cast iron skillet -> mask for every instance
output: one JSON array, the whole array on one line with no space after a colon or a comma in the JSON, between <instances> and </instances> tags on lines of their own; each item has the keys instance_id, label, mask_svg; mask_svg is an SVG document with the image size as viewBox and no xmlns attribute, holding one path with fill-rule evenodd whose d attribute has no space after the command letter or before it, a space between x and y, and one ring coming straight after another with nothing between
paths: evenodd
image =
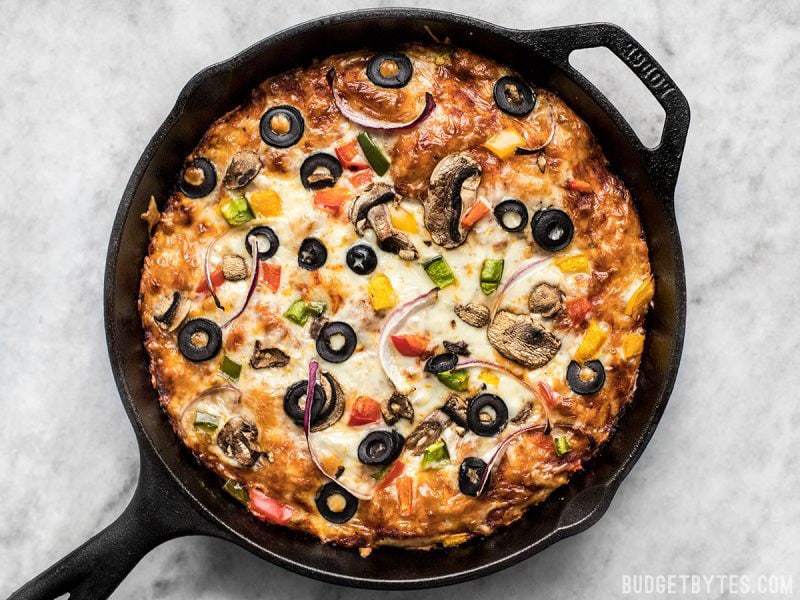
<instances>
[{"instance_id":1,"label":"cast iron skillet","mask_svg":"<svg viewBox=\"0 0 800 600\"><path fill-rule=\"evenodd\" d=\"M110 237L105 278L105 322L110 360L121 398L137 437L142 460L139 481L131 503L114 523L16 592L12 600L50 599L69 592L72 599L105 599L148 551L168 539L185 535L210 535L229 540L276 564L319 580L359 587L401 589L440 586L472 579L505 568L595 523L606 510L619 484L639 457L659 421L675 379L683 342L685 315L685 281L681 247L674 214L673 194L689 123L688 102L659 64L626 32L611 24L591 24L530 31L511 30L462 16L426 10L382 9L350 12L302 24L269 37L232 58L198 73L183 89L174 108L142 154L124 193ZM328 54L365 47L380 48L410 41L431 41L431 34L508 64L536 82L557 92L591 126L616 171L634 193L648 241L657 285L635 400L620 422L618 431L589 470L512 526L462 547L428 552L381 548L366 560L355 552L321 544L308 536L258 522L221 490L221 480L196 463L177 438L160 409L149 377L137 304L140 269L149 244L146 228L140 217L151 194L162 201L169 196L182 162L212 121L244 100L249 90L268 76ZM667 113L661 143L655 150L646 148L606 98L568 63L569 53L577 48L607 46L643 81Z\"/></svg>"}]
</instances>

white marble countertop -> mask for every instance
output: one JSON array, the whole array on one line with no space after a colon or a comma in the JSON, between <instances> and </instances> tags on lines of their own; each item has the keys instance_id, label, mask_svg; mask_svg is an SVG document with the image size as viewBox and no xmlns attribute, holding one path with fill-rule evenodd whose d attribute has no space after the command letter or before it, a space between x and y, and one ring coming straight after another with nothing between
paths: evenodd
<instances>
[{"instance_id":1,"label":"white marble countertop","mask_svg":"<svg viewBox=\"0 0 800 600\"><path fill-rule=\"evenodd\" d=\"M798 265L800 121L796 91L800 86L800 7L795 3L662 2L634 3L619 1L411 2L404 4L435 5L507 25L532 28L591 21L612 21L626 28L662 63L691 101L692 123L676 197L687 268L689 311L682 367L666 415L645 454L621 488L605 517L594 527L503 573L443 590L388 594L395 597L613 598L623 594L626 574L793 575L793 592L800 595L800 473L797 460L800 422L798 351L800 272ZM172 105L181 87L198 69L229 56L278 29L326 13L370 4L356 0L218 3L38 3L5 1L0 26L0 269L4 287L0 300L0 364L2 427L0 438L0 593L2 597L112 521L127 504L135 482L138 460L134 438L111 379L102 324L102 280L107 239L120 195L139 154ZM334 587L285 572L226 542L204 538L182 538L151 551L113 595L117 599L372 598L376 594ZM644 91L628 77L614 85L624 107L650 106ZM648 136L657 130L647 117L639 122ZM615 82L615 74L601 64L602 77Z\"/></svg>"}]
</instances>

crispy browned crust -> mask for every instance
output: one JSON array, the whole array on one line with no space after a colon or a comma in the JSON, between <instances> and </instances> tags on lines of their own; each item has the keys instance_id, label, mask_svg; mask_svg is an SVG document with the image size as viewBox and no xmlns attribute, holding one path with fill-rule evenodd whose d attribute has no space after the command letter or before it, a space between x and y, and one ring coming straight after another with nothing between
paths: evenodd
<instances>
[{"instance_id":1,"label":"crispy browned crust","mask_svg":"<svg viewBox=\"0 0 800 600\"><path fill-rule=\"evenodd\" d=\"M565 482L604 441L634 389L639 359L624 359L618 351L612 351L604 389L596 395L574 398L563 380L552 387L571 400L553 409L562 422L579 423L587 433L569 455L559 459L553 452L551 438L539 433L527 434L511 446L488 494L479 499L460 494L454 482L435 471L421 472L416 481L413 513L403 517L393 485L378 491L371 502L362 502L355 518L343 525L330 524L319 515L314 504L315 491L326 481L310 461L301 432L290 426L282 407L282 395L259 389L249 389L242 400L258 419L260 446L270 450L271 461L262 460L257 470L240 469L222 463L201 444L184 437L178 422L182 408L204 389L223 381L216 363L188 363L176 349L175 334L164 331L153 319L154 302L163 294L178 289L194 300L191 316L213 314L210 298L203 299L194 291L203 277L201 251L228 226L214 207L214 197L198 203L177 192L170 197L151 242L141 277L140 307L153 384L174 427L202 463L224 477L238 479L295 508L290 527L308 532L324 540L350 546L389 544L428 546L457 534L484 535L519 518L528 506L540 502ZM504 180L513 196L518 173L535 173L544 189L555 185L563 189L563 205L575 224L574 247L589 255L593 266L589 292L594 318L611 325L608 348L619 349L625 334L642 329L643 316L625 316L623 297L632 280L650 275L647 250L629 192L608 170L604 156L587 127L560 98L545 90L538 90L539 100L552 108L559 134L543 153L547 169L542 175L535 159L519 156L502 161L481 146L486 139L514 121L496 109L491 100L492 85L508 69L461 49L414 47L405 50L414 60L416 73L428 76L437 106L432 116L414 128L399 132L391 152L391 175L401 196L420 199L427 189L429 176L439 159L452 152L468 151L483 167L482 187ZM255 89L249 102L219 119L209 130L191 156L206 156L217 165L220 178L233 153L244 148L258 153L268 176L292 178L302 157L335 142L345 121L334 105L326 76L332 65L350 81L354 93L368 93L351 72L360 71L368 55L359 53L329 58L309 67L273 77ZM299 107L306 118L306 133L300 143L286 151L270 148L259 139L258 122L266 107L284 103ZM280 317L264 305L251 306L252 319L232 327L225 340L226 351L251 343L250 328L265 334L288 327ZM334 310L349 293L331 272L300 273L283 282L300 295L307 289L324 289ZM524 130L531 144L540 143L549 135L548 119L544 117L527 122ZM564 313L557 322L557 330L581 335L587 324L574 325ZM381 319L365 302L365 327L377 332ZM576 178L590 183L594 193L568 191L567 181ZM411 85L400 93L399 114L405 97L420 92ZM531 188L515 190L518 197L531 196ZM306 234L298 224L298 240Z\"/></svg>"}]
</instances>

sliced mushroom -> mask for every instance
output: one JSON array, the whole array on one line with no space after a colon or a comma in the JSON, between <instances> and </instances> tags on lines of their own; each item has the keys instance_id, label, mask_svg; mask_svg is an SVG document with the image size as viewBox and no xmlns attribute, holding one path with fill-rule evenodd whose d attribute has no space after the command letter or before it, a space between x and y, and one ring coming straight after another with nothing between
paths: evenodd
<instances>
[{"instance_id":1,"label":"sliced mushroom","mask_svg":"<svg viewBox=\"0 0 800 600\"><path fill-rule=\"evenodd\" d=\"M558 288L547 283L540 283L532 289L528 302L528 305L531 312L541 314L544 318L549 318L553 317L559 313L562 307L563 294Z\"/></svg>"},{"instance_id":2,"label":"sliced mushroom","mask_svg":"<svg viewBox=\"0 0 800 600\"><path fill-rule=\"evenodd\" d=\"M323 328L329 323L329 319L323 316L318 316L313 319L310 325L309 330L309 334L312 339L316 339Z\"/></svg>"},{"instance_id":3,"label":"sliced mushroom","mask_svg":"<svg viewBox=\"0 0 800 600\"><path fill-rule=\"evenodd\" d=\"M393 392L389 399L384 402L381 407L381 411L384 419L387 425L392 425L402 418L407 419L409 422L413 422L414 416L414 409L408 397L398 392Z\"/></svg>"},{"instance_id":4,"label":"sliced mushroom","mask_svg":"<svg viewBox=\"0 0 800 600\"><path fill-rule=\"evenodd\" d=\"M461 320L470 325L477 328L483 328L489 323L490 317L490 309L484 305L476 303L469 303L467 304L458 304L454 306L454 311Z\"/></svg>"},{"instance_id":5,"label":"sliced mushroom","mask_svg":"<svg viewBox=\"0 0 800 600\"><path fill-rule=\"evenodd\" d=\"M388 203L396 198L396 193L392 187L384 183L374 183L369 186L354 199L348 210L348 218L355 227L357 232L362 236L369 225L367 218L369 212L373 207Z\"/></svg>"},{"instance_id":6,"label":"sliced mushroom","mask_svg":"<svg viewBox=\"0 0 800 600\"><path fill-rule=\"evenodd\" d=\"M396 254L403 260L412 261L417 259L419 255L416 248L406 234L394 228L391 223L388 207L385 204L373 206L367 213L367 220L369 224L375 232L378 240L378 245L382 250Z\"/></svg>"},{"instance_id":7,"label":"sliced mushroom","mask_svg":"<svg viewBox=\"0 0 800 600\"><path fill-rule=\"evenodd\" d=\"M233 156L225 174L223 181L224 186L229 189L239 189L245 186L253 180L262 168L262 163L257 153L250 151L240 151Z\"/></svg>"},{"instance_id":8,"label":"sliced mushroom","mask_svg":"<svg viewBox=\"0 0 800 600\"><path fill-rule=\"evenodd\" d=\"M224 454L235 461L243 467L252 467L257 461L261 453L257 446L258 430L254 423L240 416L234 416L226 422L217 435L217 444Z\"/></svg>"},{"instance_id":9,"label":"sliced mushroom","mask_svg":"<svg viewBox=\"0 0 800 600\"><path fill-rule=\"evenodd\" d=\"M466 153L455 153L447 156L439 162L432 172L427 196L423 201L425 226L436 244L446 248L455 248L464 242L467 234L460 224L462 216L477 200L477 192L481 178L481 166Z\"/></svg>"},{"instance_id":10,"label":"sliced mushroom","mask_svg":"<svg viewBox=\"0 0 800 600\"><path fill-rule=\"evenodd\" d=\"M406 447L415 455L419 455L423 453L426 447L432 444L441 436L444 429L450 422L450 418L440 410L436 410L418 425L406 440Z\"/></svg>"},{"instance_id":11,"label":"sliced mushroom","mask_svg":"<svg viewBox=\"0 0 800 600\"><path fill-rule=\"evenodd\" d=\"M191 304L186 298L183 298L180 292L176 291L170 296L163 297L154 310L154 319L157 323L168 331L174 331L183 321L190 310Z\"/></svg>"},{"instance_id":12,"label":"sliced mushroom","mask_svg":"<svg viewBox=\"0 0 800 600\"><path fill-rule=\"evenodd\" d=\"M531 414L533 410L533 401L528 401L518 412L510 421L514 424L520 424L525 422Z\"/></svg>"},{"instance_id":13,"label":"sliced mushroom","mask_svg":"<svg viewBox=\"0 0 800 600\"><path fill-rule=\"evenodd\" d=\"M455 394L451 394L441 409L444 413L458 425L461 427L467 427L467 400Z\"/></svg>"},{"instance_id":14,"label":"sliced mushroom","mask_svg":"<svg viewBox=\"0 0 800 600\"><path fill-rule=\"evenodd\" d=\"M355 198L349 207L348 216L359 234L363 235L368 228L372 228L375 232L381 249L398 255L401 259L410 261L418 259L418 251L405 233L397 230L392 226L387 204L398 197L391 186L383 183L377 183L371 185Z\"/></svg>"},{"instance_id":15,"label":"sliced mushroom","mask_svg":"<svg viewBox=\"0 0 800 600\"><path fill-rule=\"evenodd\" d=\"M237 281L247 279L248 269L244 258L238 255L224 255L222 262L222 269L224 277L227 281Z\"/></svg>"},{"instance_id":16,"label":"sliced mushroom","mask_svg":"<svg viewBox=\"0 0 800 600\"><path fill-rule=\"evenodd\" d=\"M270 348L262 347L260 341L256 340L253 353L249 362L250 366L255 369L270 368L278 368L286 366L290 360L290 356L277 348Z\"/></svg>"},{"instance_id":17,"label":"sliced mushroom","mask_svg":"<svg viewBox=\"0 0 800 600\"><path fill-rule=\"evenodd\" d=\"M469 356L470 352L468 346L468 344L462 340L457 342L443 341L443 345L446 351L453 354L460 356Z\"/></svg>"},{"instance_id":18,"label":"sliced mushroom","mask_svg":"<svg viewBox=\"0 0 800 600\"><path fill-rule=\"evenodd\" d=\"M507 358L519 364L532 369L538 368L548 363L559 350L561 343L559 339L551 333L535 318L530 315L518 315L504 310L498 312L489 327L487 333L490 344L501 354Z\"/></svg>"}]
</instances>

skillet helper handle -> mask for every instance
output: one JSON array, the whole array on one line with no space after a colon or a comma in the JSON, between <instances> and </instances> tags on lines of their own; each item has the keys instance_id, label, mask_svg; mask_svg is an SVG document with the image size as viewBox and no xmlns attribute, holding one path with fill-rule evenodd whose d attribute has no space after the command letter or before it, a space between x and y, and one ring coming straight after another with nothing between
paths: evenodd
<instances>
[{"instance_id":1,"label":"skillet helper handle","mask_svg":"<svg viewBox=\"0 0 800 600\"><path fill-rule=\"evenodd\" d=\"M176 537L192 533L203 533L203 520L172 485L166 485L165 478L170 476L161 467L154 464L157 459L142 449L139 479L132 499L120 517L98 534L30 581L10 596L8 600L54 600L67 593L71 600L102 600L109 597L135 565L151 550L163 542Z\"/></svg>"},{"instance_id":2,"label":"skillet helper handle","mask_svg":"<svg viewBox=\"0 0 800 600\"><path fill-rule=\"evenodd\" d=\"M568 59L572 51L586 48L605 47L611 51L627 66L648 89L665 111L665 120L660 143L656 148L647 148L639 142L639 150L643 154L649 175L661 192L671 199L673 195L690 122L690 111L687 99L671 78L654 58L632 37L624 29L609 23L594 23L530 32L541 45L540 51L551 59L584 87L597 91L587 79L571 66Z\"/></svg>"}]
</instances>

